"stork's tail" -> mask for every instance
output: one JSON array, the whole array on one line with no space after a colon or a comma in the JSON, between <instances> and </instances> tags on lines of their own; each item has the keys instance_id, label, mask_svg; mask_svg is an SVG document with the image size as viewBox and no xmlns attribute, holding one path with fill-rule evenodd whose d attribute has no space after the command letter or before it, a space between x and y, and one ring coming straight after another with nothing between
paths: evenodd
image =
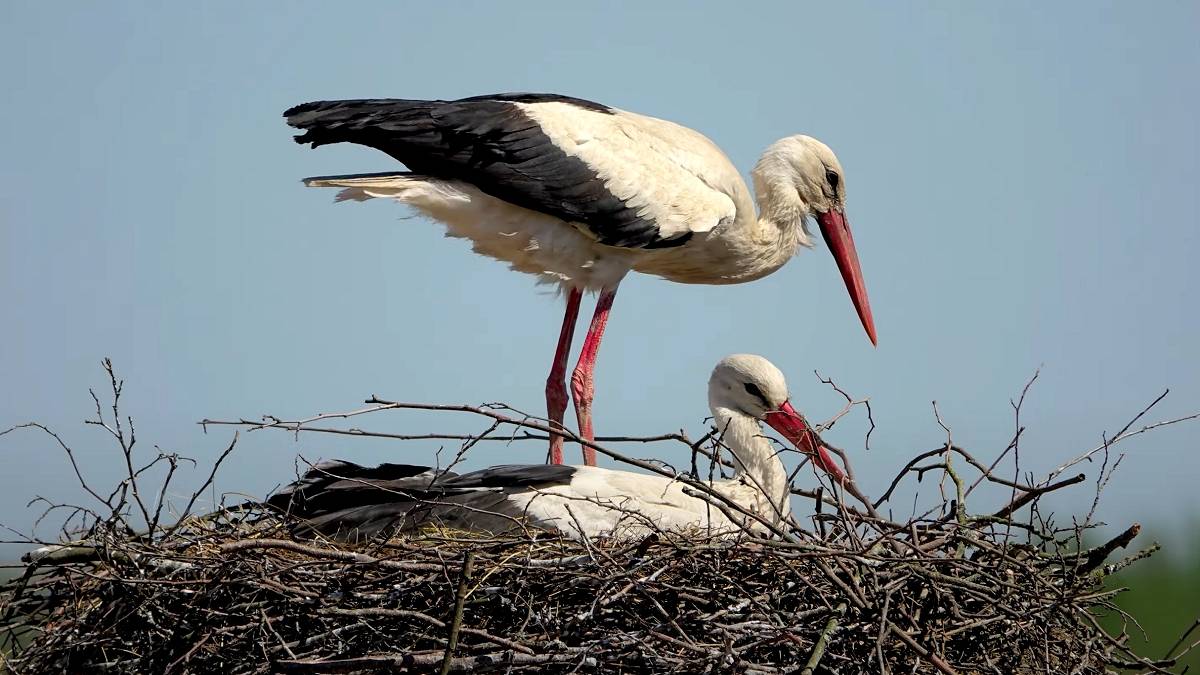
<instances>
[{"instance_id":1,"label":"stork's tail","mask_svg":"<svg viewBox=\"0 0 1200 675\"><path fill-rule=\"evenodd\" d=\"M344 189L339 192L335 200L339 202L348 200L363 201L375 198L400 198L405 191L417 184L427 181L428 177L405 172L386 172L310 177L302 180L307 187L339 187Z\"/></svg>"}]
</instances>

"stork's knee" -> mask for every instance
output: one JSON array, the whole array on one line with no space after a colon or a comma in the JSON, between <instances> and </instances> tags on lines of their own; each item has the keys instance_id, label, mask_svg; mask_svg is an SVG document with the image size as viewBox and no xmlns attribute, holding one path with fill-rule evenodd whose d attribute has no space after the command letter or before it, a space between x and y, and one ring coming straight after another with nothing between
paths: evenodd
<instances>
[{"instance_id":1,"label":"stork's knee","mask_svg":"<svg viewBox=\"0 0 1200 675\"><path fill-rule=\"evenodd\" d=\"M577 368L573 373L571 378L572 390L572 394L577 406L588 406L592 403L594 388L593 381L590 375L584 371Z\"/></svg>"},{"instance_id":2,"label":"stork's knee","mask_svg":"<svg viewBox=\"0 0 1200 675\"><path fill-rule=\"evenodd\" d=\"M568 400L568 395L566 386L561 376L551 375L547 380L545 389L548 408L552 412L556 412L560 413L565 410Z\"/></svg>"}]
</instances>

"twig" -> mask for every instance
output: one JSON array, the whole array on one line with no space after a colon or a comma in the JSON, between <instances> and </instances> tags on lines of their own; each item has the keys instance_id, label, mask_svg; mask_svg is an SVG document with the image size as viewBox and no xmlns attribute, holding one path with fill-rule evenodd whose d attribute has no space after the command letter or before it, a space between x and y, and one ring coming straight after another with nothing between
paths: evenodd
<instances>
[{"instance_id":1,"label":"twig","mask_svg":"<svg viewBox=\"0 0 1200 675\"><path fill-rule=\"evenodd\" d=\"M455 603L451 618L446 650L441 664L440 675L446 675L450 672L453 661L453 652L457 646L460 629L462 625L464 605L468 592L469 584L471 580L475 558L475 551L468 551L465 555L460 578L455 597Z\"/></svg>"},{"instance_id":2,"label":"twig","mask_svg":"<svg viewBox=\"0 0 1200 675\"><path fill-rule=\"evenodd\" d=\"M918 643L914 638L904 631L900 629L893 623L889 623L889 629L891 634L896 636L909 647L931 663L936 668L945 675L958 675L956 671L940 657Z\"/></svg>"},{"instance_id":3,"label":"twig","mask_svg":"<svg viewBox=\"0 0 1200 675\"><path fill-rule=\"evenodd\" d=\"M1140 533L1141 527L1139 523L1134 523L1122 533L1102 545L1084 553L1080 556L1081 564L1079 569L1080 573L1088 573L1100 567L1108 557L1118 548L1125 548Z\"/></svg>"},{"instance_id":4,"label":"twig","mask_svg":"<svg viewBox=\"0 0 1200 675\"><path fill-rule=\"evenodd\" d=\"M847 603L842 602L835 608L834 615L830 617L814 645L810 657L801 671L801 675L812 675L822 659L833 633L837 630L840 619L847 609Z\"/></svg>"},{"instance_id":5,"label":"twig","mask_svg":"<svg viewBox=\"0 0 1200 675\"><path fill-rule=\"evenodd\" d=\"M1096 454L1126 439L1160 428L1200 418L1200 412L1146 425L1136 430L1130 431L1131 427L1151 410L1168 395L1171 390L1167 389L1140 412L1115 435L1104 443L1070 460L1049 473L1045 482L1050 482L1063 472L1073 466L1089 459Z\"/></svg>"}]
</instances>

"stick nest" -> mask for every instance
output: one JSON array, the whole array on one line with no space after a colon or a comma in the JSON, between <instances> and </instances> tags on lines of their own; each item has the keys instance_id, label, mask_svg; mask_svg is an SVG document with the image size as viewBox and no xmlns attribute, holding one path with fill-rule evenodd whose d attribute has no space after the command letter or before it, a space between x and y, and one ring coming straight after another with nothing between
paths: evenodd
<instances>
[{"instance_id":1,"label":"stick nest","mask_svg":"<svg viewBox=\"0 0 1200 675\"><path fill-rule=\"evenodd\" d=\"M165 526L137 493L138 465L130 460L130 475L89 518L84 535L27 554L22 575L0 587L0 650L14 674L81 672L170 673L580 672L585 673L1102 673L1122 668L1166 673L1182 653L1156 663L1134 655L1124 637L1102 631L1097 617L1117 611L1103 585L1107 575L1152 553L1154 547L1112 563L1107 558L1138 535L1137 524L1097 547L1084 547L1089 518L1058 529L1037 510L1044 494L1084 481L1083 475L1028 485L1006 481L950 441L910 462L894 481L931 471L939 472L950 495L928 511L894 522L886 498L872 504L853 483L796 493L815 513L803 526L792 520L774 533L718 538L664 532L633 540L568 541L546 534L492 538L439 529L362 545L290 539L287 516L256 505L221 508ZM546 432L543 424L489 407L463 408L490 419L488 432L464 443L464 449L509 423L528 433ZM967 512L965 498L977 484L1005 485L1006 502L980 515ZM687 444L720 468L719 438ZM132 428L107 421L107 427L130 455ZM253 426L305 431L307 423L268 419ZM1112 473L1107 467L1097 482L1097 491Z\"/></svg>"}]
</instances>

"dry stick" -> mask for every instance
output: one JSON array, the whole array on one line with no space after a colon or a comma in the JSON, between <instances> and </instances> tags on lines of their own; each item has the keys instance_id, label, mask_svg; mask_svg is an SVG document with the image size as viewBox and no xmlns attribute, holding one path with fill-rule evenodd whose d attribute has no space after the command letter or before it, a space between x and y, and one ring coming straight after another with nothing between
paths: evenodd
<instances>
[{"instance_id":1,"label":"dry stick","mask_svg":"<svg viewBox=\"0 0 1200 675\"><path fill-rule=\"evenodd\" d=\"M876 505L863 493L856 483L853 465L845 451L829 443L813 430L811 425L805 419L805 423L809 428L809 433L816 444L841 458L844 469L843 480L833 482L860 502L866 510L868 515L876 521L887 522L876 509ZM835 506L842 510L848 509L844 500L840 498L836 501L830 501L831 505ZM792 494L799 494L796 490L792 490ZM843 392L839 391L844 396L848 396Z\"/></svg>"},{"instance_id":2,"label":"dry stick","mask_svg":"<svg viewBox=\"0 0 1200 675\"><path fill-rule=\"evenodd\" d=\"M843 508L856 519L864 523L873 522L880 526L884 526L896 531L906 530L908 525L895 522L880 515L872 516L864 511L830 496L827 490L822 486L814 490L799 488L790 489L791 494L811 500L816 504L821 504L832 506L836 508ZM816 508L818 514L822 513L819 505Z\"/></svg>"},{"instance_id":3,"label":"dry stick","mask_svg":"<svg viewBox=\"0 0 1200 675\"><path fill-rule=\"evenodd\" d=\"M27 566L27 571L31 572L39 567L64 567L76 564L98 561L108 558L115 561L133 565L145 564L161 570L178 571L192 569L193 563L147 554L142 554L132 550L121 550L111 551L102 545L80 544L48 545L24 554L21 559Z\"/></svg>"},{"instance_id":4,"label":"dry stick","mask_svg":"<svg viewBox=\"0 0 1200 675\"><path fill-rule=\"evenodd\" d=\"M1156 542L1149 547L1117 562L1105 566L1097 572L1103 576L1110 576L1138 561L1149 557L1161 549L1161 545Z\"/></svg>"},{"instance_id":5,"label":"dry stick","mask_svg":"<svg viewBox=\"0 0 1200 675\"><path fill-rule=\"evenodd\" d=\"M466 453L484 438L486 438L502 424L498 421L493 421L492 425L474 438L463 442L452 460L443 468L436 471L435 478L431 480L429 484L431 487L446 475L453 475L450 471L464 460ZM436 463L440 464L440 460Z\"/></svg>"},{"instance_id":6,"label":"dry stick","mask_svg":"<svg viewBox=\"0 0 1200 675\"><path fill-rule=\"evenodd\" d=\"M1064 480L1027 491L1018 496L1007 505L991 515L990 519L1003 520L1016 511L1042 495L1055 490L1082 482L1086 479L1086 475L1082 473Z\"/></svg>"},{"instance_id":7,"label":"dry stick","mask_svg":"<svg viewBox=\"0 0 1200 675\"><path fill-rule=\"evenodd\" d=\"M156 502L156 506L152 522L148 524L148 533L152 537L158 527L163 508L167 500L167 491L171 483L173 477L178 467L180 458L177 454L163 455L159 457L165 457L169 463L168 473L163 480Z\"/></svg>"},{"instance_id":8,"label":"dry stick","mask_svg":"<svg viewBox=\"0 0 1200 675\"><path fill-rule=\"evenodd\" d=\"M184 509L181 513L176 523L167 529L166 534L171 534L182 525L189 516L192 508L202 493L211 486L220 467L236 446L239 439L239 432L235 431L234 435L229 444L214 463L211 471L206 479L198 489L194 491Z\"/></svg>"},{"instance_id":9,"label":"dry stick","mask_svg":"<svg viewBox=\"0 0 1200 675\"><path fill-rule=\"evenodd\" d=\"M260 607L260 615L264 624L275 637L280 645L290 658L297 658L296 654L288 645L288 643L278 631L273 626L270 619L267 614L266 609Z\"/></svg>"},{"instance_id":10,"label":"dry stick","mask_svg":"<svg viewBox=\"0 0 1200 675\"><path fill-rule=\"evenodd\" d=\"M1122 533L1102 545L1082 553L1079 558L1084 561L1079 571L1083 573L1089 573L1101 566L1110 554L1118 548L1124 548L1140 533L1141 525L1135 522Z\"/></svg>"},{"instance_id":11,"label":"dry stick","mask_svg":"<svg viewBox=\"0 0 1200 675\"><path fill-rule=\"evenodd\" d=\"M168 665L164 672L166 675L175 672L176 667L187 662L195 652L201 648L212 636L212 634L203 634L186 653Z\"/></svg>"},{"instance_id":12,"label":"dry stick","mask_svg":"<svg viewBox=\"0 0 1200 675\"><path fill-rule=\"evenodd\" d=\"M321 610L322 614L342 616L418 619L430 624L439 629L445 629L448 625L443 621L420 611L398 609L382 607L366 607L353 609L339 608L332 608ZM518 642L495 635L487 631L463 626L459 629L462 634L474 635L495 644L528 654L534 654L533 650Z\"/></svg>"},{"instance_id":13,"label":"dry stick","mask_svg":"<svg viewBox=\"0 0 1200 675\"><path fill-rule=\"evenodd\" d=\"M481 406L411 403L389 401L373 396L366 401L373 406L347 413L328 413L293 422L280 420L271 416L263 416L270 422L259 422L243 419L235 421L204 419L197 423L203 426L244 426L254 430L275 428L295 432L311 432L386 438L396 440L420 440L431 439L454 440L514 440L535 439L546 440L551 432L550 427L542 423L518 419L498 413ZM519 436L487 439L474 435L428 434L420 435L407 435L305 426L311 421L354 416L368 413L396 409L465 412L487 417L499 422L544 432L544 436ZM602 447L595 443L603 441L645 443L666 440L677 440L692 445L683 436L676 434L642 437L630 436L596 437L595 442L586 440L568 429L553 430L554 435L563 435L567 441L579 443L617 460L667 477L676 478L674 474L648 463Z\"/></svg>"},{"instance_id":14,"label":"dry stick","mask_svg":"<svg viewBox=\"0 0 1200 675\"><path fill-rule=\"evenodd\" d=\"M36 567L30 565L20 577L14 580L12 588L6 601L6 605L0 613L0 625L7 624L16 614L18 610L17 601L20 600L36 571ZM4 665L1 660L0 665Z\"/></svg>"},{"instance_id":15,"label":"dry stick","mask_svg":"<svg viewBox=\"0 0 1200 675\"><path fill-rule=\"evenodd\" d=\"M352 412L324 414L303 420L287 421L268 415L259 421L243 419L233 420L217 420L205 418L196 423L202 426L207 434L207 426L227 426L248 427L250 431L277 429L293 432L322 433L408 441L421 440L494 441L508 443L516 441L547 441L550 437L544 434L524 433L500 437L482 437L477 434L430 433L422 434L401 434L366 430L358 428L343 429L339 428L309 426L312 422L353 416L392 409L392 406L374 406ZM684 434L670 433L648 436L596 436L594 440L598 442L647 443L677 441L690 446L694 444ZM699 444L708 439L707 435L695 443Z\"/></svg>"},{"instance_id":16,"label":"dry stick","mask_svg":"<svg viewBox=\"0 0 1200 675\"><path fill-rule=\"evenodd\" d=\"M1014 455L1014 468L1013 481L1017 482L1020 477L1020 450L1019 446L1023 428L1020 423L1020 416L1025 399L1030 389L1040 375L1039 367L1023 388L1018 401L1014 403L1010 400L1010 404L1014 410L1014 426L1016 430L1013 439L1008 448L996 458L988 470L993 470L1011 449ZM1017 496L1014 487L1009 500L1015 500Z\"/></svg>"},{"instance_id":17,"label":"dry stick","mask_svg":"<svg viewBox=\"0 0 1200 675\"><path fill-rule=\"evenodd\" d=\"M918 643L914 638L894 624L889 622L889 630L914 651L927 660L945 675L959 675L956 671L940 657Z\"/></svg>"},{"instance_id":18,"label":"dry stick","mask_svg":"<svg viewBox=\"0 0 1200 675\"><path fill-rule=\"evenodd\" d=\"M886 592L882 608L880 612L880 629L875 641L875 652L877 656L880 668L881 675L888 675L888 670L885 658L883 652L883 643L889 623L888 616L891 598L894 591L890 590Z\"/></svg>"},{"instance_id":19,"label":"dry stick","mask_svg":"<svg viewBox=\"0 0 1200 675\"><path fill-rule=\"evenodd\" d=\"M1044 487L1049 481L1037 486L1019 483L997 476L971 454L959 446L944 444L936 448L922 453L910 460L900 472L894 477L887 491L874 503L877 507L890 498L895 489L906 474L912 472L926 469L916 466L922 461L945 453L949 451L961 456L974 468L982 473L986 480L1008 487L1012 487L1025 492L1036 492ZM1110 441L1109 446L1115 441Z\"/></svg>"},{"instance_id":20,"label":"dry stick","mask_svg":"<svg viewBox=\"0 0 1200 675\"><path fill-rule=\"evenodd\" d=\"M386 568L414 572L431 572L442 571L442 567L433 563L416 563L375 558L366 554L348 551L332 550L302 544L296 541L263 538L261 539L245 539L223 544L218 549L223 553L230 553L244 550L267 549L281 549L305 554L313 557L351 563L379 565Z\"/></svg>"},{"instance_id":21,"label":"dry stick","mask_svg":"<svg viewBox=\"0 0 1200 675\"><path fill-rule=\"evenodd\" d=\"M62 439L59 435L47 427L37 422L30 422L10 427L0 432L0 437L19 429L28 428L39 429L54 438L61 448L65 451L77 479L83 489L100 502L111 508L112 504L90 487L83 477L75 458L73 451Z\"/></svg>"},{"instance_id":22,"label":"dry stick","mask_svg":"<svg viewBox=\"0 0 1200 675\"><path fill-rule=\"evenodd\" d=\"M475 550L468 550L465 555L461 575L456 593L454 609L451 620L447 646L440 670L440 675L447 675L450 671L452 664L453 652L457 646L459 634L463 618L463 612L469 584L473 571L475 556Z\"/></svg>"},{"instance_id":23,"label":"dry stick","mask_svg":"<svg viewBox=\"0 0 1200 675\"><path fill-rule=\"evenodd\" d=\"M1180 637L1164 655L1164 659L1168 659L1172 658L1172 654L1183 644L1193 631L1200 627L1200 618L1197 618L1193 623Z\"/></svg>"},{"instance_id":24,"label":"dry stick","mask_svg":"<svg viewBox=\"0 0 1200 675\"><path fill-rule=\"evenodd\" d=\"M943 479L947 476L951 478L955 486L955 498L952 503L952 515L960 527L967 527L965 499L963 484L952 463L953 456L950 450L953 446L952 441L952 431L943 421L938 410L936 401L932 401L932 407L937 423L946 433L946 448ZM956 557L962 557L964 546L961 541L956 551ZM950 512L944 520L949 520Z\"/></svg>"},{"instance_id":25,"label":"dry stick","mask_svg":"<svg viewBox=\"0 0 1200 675\"><path fill-rule=\"evenodd\" d=\"M84 423L102 427L109 432L120 445L125 462L127 479L118 484L121 494L119 504L124 505L130 490L135 502L141 512L145 523L149 525L151 518L138 490L137 475L133 467L133 450L136 445L136 431L131 417L126 417L129 427L128 439L121 423L121 415L119 409L120 399L124 382L116 377L110 358L103 358L102 365L109 377L113 396L111 406L114 425L110 426L105 421L100 402L94 391L89 388L89 393L96 405L97 420L84 420Z\"/></svg>"},{"instance_id":26,"label":"dry stick","mask_svg":"<svg viewBox=\"0 0 1200 675\"><path fill-rule=\"evenodd\" d=\"M1122 664L1123 667L1148 669L1156 673L1171 674L1164 668L1174 665L1174 661L1169 659L1162 661L1155 661L1138 655L1126 644L1111 635L1099 624L1099 620L1089 612L1082 610L1072 605L1076 612L1096 629L1099 637L1121 651L1128 657L1134 660L1134 664Z\"/></svg>"},{"instance_id":27,"label":"dry stick","mask_svg":"<svg viewBox=\"0 0 1200 675\"><path fill-rule=\"evenodd\" d=\"M870 450L869 444L870 438L876 427L869 398L856 400L852 398L849 394L836 385L831 378L823 378L818 371L814 370L814 373L821 383L829 385L832 389L845 398L847 402L845 407L832 419L821 425L823 431L832 427L840 417L848 413L850 409L856 405L861 405L865 406L869 427L864 439L864 449L868 451Z\"/></svg>"},{"instance_id":28,"label":"dry stick","mask_svg":"<svg viewBox=\"0 0 1200 675\"><path fill-rule=\"evenodd\" d=\"M1196 419L1200 419L1200 412L1150 424L1133 431L1128 431L1135 423L1159 403L1169 392L1169 388L1133 418L1121 431L1106 442L1074 458L1048 474L1046 482L1052 480L1064 471L1073 466L1112 446L1121 441L1150 431L1158 428Z\"/></svg>"},{"instance_id":29,"label":"dry stick","mask_svg":"<svg viewBox=\"0 0 1200 675\"><path fill-rule=\"evenodd\" d=\"M835 609L835 614L831 616L815 644L811 655L804 667L801 671L800 675L813 675L815 670L823 656L833 634L838 627L840 618L845 612L847 608L847 603L843 601Z\"/></svg>"}]
</instances>

